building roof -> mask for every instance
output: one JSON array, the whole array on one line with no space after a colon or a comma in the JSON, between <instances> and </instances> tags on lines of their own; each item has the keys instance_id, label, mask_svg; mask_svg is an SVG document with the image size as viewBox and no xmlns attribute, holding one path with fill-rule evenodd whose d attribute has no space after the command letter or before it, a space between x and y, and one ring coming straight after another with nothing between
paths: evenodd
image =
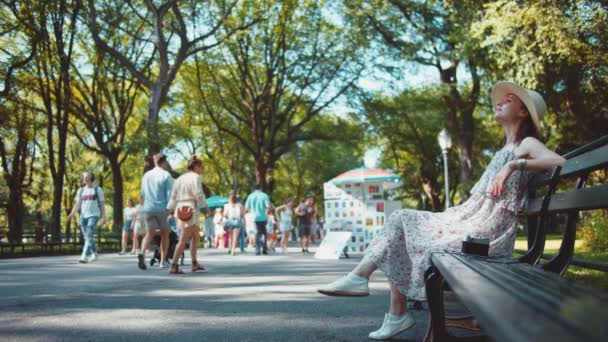
<instances>
[{"instance_id":1,"label":"building roof","mask_svg":"<svg viewBox=\"0 0 608 342\"><path fill-rule=\"evenodd\" d=\"M352 183L374 181L400 183L400 176L389 170L374 168L360 167L343 173L330 180L329 183L335 184L339 184Z\"/></svg>"}]
</instances>

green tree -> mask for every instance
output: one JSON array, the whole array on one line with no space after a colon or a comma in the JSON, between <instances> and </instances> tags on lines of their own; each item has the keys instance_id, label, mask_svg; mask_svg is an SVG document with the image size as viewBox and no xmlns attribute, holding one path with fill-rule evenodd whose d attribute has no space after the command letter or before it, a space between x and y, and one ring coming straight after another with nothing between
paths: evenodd
<instances>
[{"instance_id":1,"label":"green tree","mask_svg":"<svg viewBox=\"0 0 608 342\"><path fill-rule=\"evenodd\" d=\"M487 3L483 16L473 25L472 33L482 42L483 49L488 51L488 62L493 78L504 78L511 79L525 86L538 89L546 99L549 109L544 125L543 134L550 144L565 152L608 133L608 94L605 90L608 86L608 40L608 7L605 2L544 0L518 2L501 0Z\"/></svg>"},{"instance_id":2,"label":"green tree","mask_svg":"<svg viewBox=\"0 0 608 342\"><path fill-rule=\"evenodd\" d=\"M41 99L42 112L46 115L46 136L48 159L48 167L51 173L53 184L53 202L50 226L50 231L54 240L59 240L61 225L61 210L64 180L66 169L66 149L68 137L68 127L70 119L70 106L72 95L71 78L71 70L74 57L74 44L77 33L77 18L81 9L80 1L54 0L46 2L47 6L38 14L44 38L36 51L35 62L35 76L36 80L35 91Z\"/></svg>"},{"instance_id":3,"label":"green tree","mask_svg":"<svg viewBox=\"0 0 608 342\"><path fill-rule=\"evenodd\" d=\"M266 14L266 20L244 32L233 37L213 53L208 53L196 63L195 79L206 113L220 133L234 138L254 159L256 180L266 192L272 193L274 186L273 174L280 158L292 148L297 142L324 138L319 132L304 130L305 126L330 106L340 96L349 90L362 71L359 56L358 44L326 14L333 9L324 1L259 1L243 1L235 12L245 20ZM228 26L224 30L234 30Z\"/></svg>"},{"instance_id":4,"label":"green tree","mask_svg":"<svg viewBox=\"0 0 608 342\"><path fill-rule=\"evenodd\" d=\"M362 127L355 122L332 115L322 115L315 118L305 129L322 133L327 138L300 142L294 145L292 149L279 160L275 174L275 189L273 193L273 201L278 205L288 198L292 198L297 202L309 193L314 195L317 199L322 197L324 183L342 173L362 165L365 148L365 135Z\"/></svg>"},{"instance_id":5,"label":"green tree","mask_svg":"<svg viewBox=\"0 0 608 342\"><path fill-rule=\"evenodd\" d=\"M257 19L246 21L241 25L231 25L231 30L221 30L230 22L235 21L232 12L238 1L179 1L175 0L163 1L158 5L149 0L142 3L130 0L110 1L87 0L87 22L97 47L120 62L149 92L147 123L147 132L148 146L151 152L160 152L159 135L159 115L161 108L167 101L170 88L184 62L191 56L210 50L219 45L228 37L254 23ZM141 51L141 54L125 54L124 45L133 47L127 51ZM120 41L113 38L119 33L123 37Z\"/></svg>"},{"instance_id":6,"label":"green tree","mask_svg":"<svg viewBox=\"0 0 608 342\"><path fill-rule=\"evenodd\" d=\"M135 118L137 100L141 95L141 84L131 78L127 69L100 51L93 51L88 64L94 66L88 76L75 68L73 112L77 113L75 123L71 132L83 146L103 157L108 161L112 176L112 189L113 227L121 227L123 223L123 186L122 165L126 159L129 146L129 140L134 136L127 136L127 125L137 125Z\"/></svg>"},{"instance_id":7,"label":"green tree","mask_svg":"<svg viewBox=\"0 0 608 342\"><path fill-rule=\"evenodd\" d=\"M13 101L7 105L0 107L1 111L7 111L6 119L0 129L0 158L2 169L1 175L8 188L8 197L4 205L8 221L8 238L10 242L20 242L23 236L24 228L24 220L26 209L24 198L33 181L34 169L34 162L37 152L37 137L40 124L37 119L37 114L32 108L31 104ZM23 97L27 98L29 93L25 92Z\"/></svg>"},{"instance_id":8,"label":"green tree","mask_svg":"<svg viewBox=\"0 0 608 342\"><path fill-rule=\"evenodd\" d=\"M445 199L441 200L439 195L442 191L443 180L442 179L443 167L441 163L441 152L436 142L437 135L442 128L446 109L441 97L442 90L437 86L405 91L395 97L387 97L379 96L365 101L363 113L370 132L384 145L383 159L386 166L390 166L402 176L404 189L407 197L419 199L421 191L425 194L433 211L442 210ZM456 188L456 179L451 179L452 189Z\"/></svg>"},{"instance_id":9,"label":"green tree","mask_svg":"<svg viewBox=\"0 0 608 342\"><path fill-rule=\"evenodd\" d=\"M484 51L478 48L478 40L470 35L470 25L482 9L481 2L475 0L455 1L375 0L344 1L347 20L352 21L354 27L359 27L358 32L369 40L373 51L379 50L392 57L436 70L443 92L439 95L446 104L446 116L448 129L454 137L459 160L460 180L465 187L462 194L465 198L474 175L472 164L475 121L474 116L480 93L481 78L480 74L484 64ZM466 83L458 80L459 70L465 74Z\"/></svg>"}]
</instances>

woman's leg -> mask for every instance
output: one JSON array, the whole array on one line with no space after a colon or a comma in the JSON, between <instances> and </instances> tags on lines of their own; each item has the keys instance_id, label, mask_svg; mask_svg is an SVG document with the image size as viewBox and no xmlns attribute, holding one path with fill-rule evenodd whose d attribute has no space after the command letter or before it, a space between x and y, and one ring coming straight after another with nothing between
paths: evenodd
<instances>
[{"instance_id":1,"label":"woman's leg","mask_svg":"<svg viewBox=\"0 0 608 342\"><path fill-rule=\"evenodd\" d=\"M370 277L373 273L378 267L371 259L370 257L366 255L361 261L352 271L352 273L356 274L358 276L363 277L369 279Z\"/></svg>"},{"instance_id":2,"label":"woman's leg","mask_svg":"<svg viewBox=\"0 0 608 342\"><path fill-rule=\"evenodd\" d=\"M188 240L192 235L192 227L184 227L182 233L182 234L175 249L172 261L173 264L178 264L179 259L180 259L182 254L184 251L186 243Z\"/></svg>"},{"instance_id":3,"label":"woman's leg","mask_svg":"<svg viewBox=\"0 0 608 342\"><path fill-rule=\"evenodd\" d=\"M389 313L390 313L396 316L402 316L407 313L407 297L401 293L397 287L390 283L390 304Z\"/></svg>"},{"instance_id":4,"label":"woman's leg","mask_svg":"<svg viewBox=\"0 0 608 342\"><path fill-rule=\"evenodd\" d=\"M283 232L282 246L283 250L286 250L287 248L291 233L291 231L289 230Z\"/></svg>"},{"instance_id":5,"label":"woman's leg","mask_svg":"<svg viewBox=\"0 0 608 342\"><path fill-rule=\"evenodd\" d=\"M134 230L133 235L133 249L136 253L139 249L139 236Z\"/></svg>"},{"instance_id":6,"label":"woman's leg","mask_svg":"<svg viewBox=\"0 0 608 342\"><path fill-rule=\"evenodd\" d=\"M123 254L127 252L126 251L128 239L129 232L123 229L122 234L121 248L121 252L119 253Z\"/></svg>"},{"instance_id":7,"label":"woman's leg","mask_svg":"<svg viewBox=\"0 0 608 342\"><path fill-rule=\"evenodd\" d=\"M192 229L193 229L192 238L190 245L190 252L192 264L198 263L197 260L198 242L200 238L200 235L197 226L193 226Z\"/></svg>"},{"instance_id":8,"label":"woman's leg","mask_svg":"<svg viewBox=\"0 0 608 342\"><path fill-rule=\"evenodd\" d=\"M234 253L236 249L238 238L240 233L240 229L238 227L232 229L231 247L231 251Z\"/></svg>"}]
</instances>

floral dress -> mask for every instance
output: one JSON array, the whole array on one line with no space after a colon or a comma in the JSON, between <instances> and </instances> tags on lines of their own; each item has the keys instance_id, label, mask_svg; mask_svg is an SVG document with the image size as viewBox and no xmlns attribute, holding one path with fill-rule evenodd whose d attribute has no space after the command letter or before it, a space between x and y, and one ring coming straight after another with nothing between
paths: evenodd
<instances>
[{"instance_id":1,"label":"floral dress","mask_svg":"<svg viewBox=\"0 0 608 342\"><path fill-rule=\"evenodd\" d=\"M378 265L387 277L390 283L398 288L400 292L414 300L425 300L424 273L430 266L430 256L432 252L447 250L460 251L462 241L468 235L475 237L486 237L490 239L489 255L494 256L510 256L513 252L517 223L517 215L525 201L525 190L528 180L527 172L514 171L505 183L505 192L499 197L495 197L490 194L490 190L496 176L507 162L514 158L514 145L508 145L496 153L480 179L471 191L471 197L462 204L437 213L405 209L397 211L390 215L385 226L371 243L365 256Z\"/></svg>"}]
</instances>

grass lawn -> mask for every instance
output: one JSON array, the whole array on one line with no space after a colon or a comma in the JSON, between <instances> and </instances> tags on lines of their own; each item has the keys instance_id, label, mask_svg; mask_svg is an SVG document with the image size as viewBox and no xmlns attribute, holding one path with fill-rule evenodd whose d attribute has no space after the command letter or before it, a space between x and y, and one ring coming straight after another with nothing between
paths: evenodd
<instances>
[{"instance_id":1,"label":"grass lawn","mask_svg":"<svg viewBox=\"0 0 608 342\"><path fill-rule=\"evenodd\" d=\"M601 290L608 292L608 272L597 271L574 266L570 266L566 272L565 277L572 280L581 282ZM581 251L585 241L579 240L575 241L575 249L574 258L591 262L608 264L608 251L604 252L587 252ZM560 246L562 235L549 235L548 234L544 252L546 254L556 254ZM525 236L518 236L515 245L515 249L527 250L527 241Z\"/></svg>"}]
</instances>

